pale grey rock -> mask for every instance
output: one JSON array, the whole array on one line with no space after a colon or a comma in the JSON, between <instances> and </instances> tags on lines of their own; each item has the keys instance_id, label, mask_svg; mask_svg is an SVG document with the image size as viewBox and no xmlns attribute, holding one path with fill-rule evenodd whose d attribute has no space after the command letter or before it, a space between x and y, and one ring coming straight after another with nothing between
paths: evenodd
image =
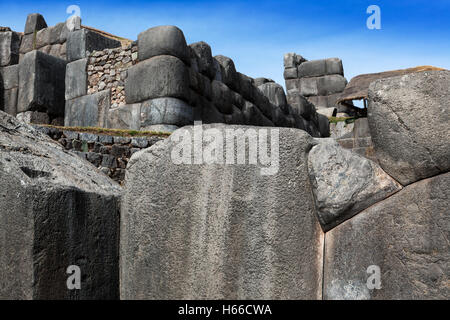
<instances>
[{"instance_id":1,"label":"pale grey rock","mask_svg":"<svg viewBox=\"0 0 450 320\"><path fill-rule=\"evenodd\" d=\"M302 56L294 53L288 53L284 55L284 67L287 68L291 68L296 67L300 64L306 61Z\"/></svg>"},{"instance_id":2,"label":"pale grey rock","mask_svg":"<svg viewBox=\"0 0 450 320\"><path fill-rule=\"evenodd\" d=\"M82 96L87 95L87 70L86 70L89 59L85 58L68 63L66 67L65 86L65 99L68 100Z\"/></svg>"},{"instance_id":3,"label":"pale grey rock","mask_svg":"<svg viewBox=\"0 0 450 320\"><path fill-rule=\"evenodd\" d=\"M97 171L92 165L66 150L47 136L28 125L0 111L0 180L2 184L0 192L0 263L2 270L0 274L0 299L117 299L119 278L118 261L118 235L120 187L110 179ZM69 265L78 265L82 271L81 286L82 290L69 291L66 283L69 276L66 272Z\"/></svg>"},{"instance_id":4,"label":"pale grey rock","mask_svg":"<svg viewBox=\"0 0 450 320\"><path fill-rule=\"evenodd\" d=\"M171 133L178 129L180 127L173 125L160 124L156 125L151 125L146 127L142 127L141 130L142 131L162 132L165 133Z\"/></svg>"},{"instance_id":5,"label":"pale grey rock","mask_svg":"<svg viewBox=\"0 0 450 320\"><path fill-rule=\"evenodd\" d=\"M35 124L49 124L50 120L48 114L46 113L34 111L26 111L28 112L17 113L16 118L20 121L30 124L30 123Z\"/></svg>"},{"instance_id":6,"label":"pale grey rock","mask_svg":"<svg viewBox=\"0 0 450 320\"><path fill-rule=\"evenodd\" d=\"M143 32L138 35L138 44L139 42L138 51L139 61L143 61L150 58L161 55L172 55L182 60L189 65L190 63L189 54L185 38L183 32L178 28L174 26L158 26L149 29Z\"/></svg>"},{"instance_id":7,"label":"pale grey rock","mask_svg":"<svg viewBox=\"0 0 450 320\"><path fill-rule=\"evenodd\" d=\"M0 67L0 73L1 81L3 86L2 88L6 90L14 88L19 86L19 65L17 64L5 67Z\"/></svg>"},{"instance_id":8,"label":"pale grey rock","mask_svg":"<svg viewBox=\"0 0 450 320\"><path fill-rule=\"evenodd\" d=\"M113 129L136 130L140 130L141 105L140 103L135 104L120 106L116 108L111 108L108 112L108 116L107 127Z\"/></svg>"},{"instance_id":9,"label":"pale grey rock","mask_svg":"<svg viewBox=\"0 0 450 320\"><path fill-rule=\"evenodd\" d=\"M17 112L18 89L18 87L6 90L3 91L3 111L13 116L16 116ZM0 102L0 104L0 110L2 107ZM0 94L0 99L1 97L1 92Z\"/></svg>"},{"instance_id":10,"label":"pale grey rock","mask_svg":"<svg viewBox=\"0 0 450 320\"><path fill-rule=\"evenodd\" d=\"M347 84L347 80L341 75L325 75L327 76L319 77L317 79L317 84L318 94L316 95L330 95L342 92L345 88Z\"/></svg>"},{"instance_id":11,"label":"pale grey rock","mask_svg":"<svg viewBox=\"0 0 450 320\"><path fill-rule=\"evenodd\" d=\"M326 235L324 282L324 299L352 299L359 298L381 300L448 300L450 296L448 281L450 274L450 254L449 235L450 217L449 213L450 185L450 174L446 173L412 184L390 197L377 203L330 231ZM378 266L380 270L380 289L368 289L367 284L371 274L367 272L368 266Z\"/></svg>"},{"instance_id":12,"label":"pale grey rock","mask_svg":"<svg viewBox=\"0 0 450 320\"><path fill-rule=\"evenodd\" d=\"M325 116L328 118L336 116L337 112L337 109L335 108L318 108L320 109L316 109L316 112Z\"/></svg>"},{"instance_id":13,"label":"pale grey rock","mask_svg":"<svg viewBox=\"0 0 450 320\"><path fill-rule=\"evenodd\" d=\"M10 30L9 32L0 32L0 67L2 67L17 64L19 61L19 53L21 38L19 34Z\"/></svg>"},{"instance_id":14,"label":"pale grey rock","mask_svg":"<svg viewBox=\"0 0 450 320\"><path fill-rule=\"evenodd\" d=\"M182 126L193 123L194 119L193 108L184 101L174 98L159 98L146 101L142 103L141 110L140 127L147 127L151 125L162 124L167 124L171 125Z\"/></svg>"},{"instance_id":15,"label":"pale grey rock","mask_svg":"<svg viewBox=\"0 0 450 320\"><path fill-rule=\"evenodd\" d=\"M370 85L369 92L368 121L377 157L383 169L402 184L406 185L414 182L443 172L447 172L450 168L450 116L450 71L426 71L377 81Z\"/></svg>"},{"instance_id":16,"label":"pale grey rock","mask_svg":"<svg viewBox=\"0 0 450 320\"><path fill-rule=\"evenodd\" d=\"M133 155L128 165L125 184L127 186L121 208L121 239L120 243L121 269L121 299L321 299L323 235L314 213L314 206L307 174L307 152L311 146L311 137L301 130L279 128L279 171L271 176L261 175L262 165L175 164L171 155L180 144L186 147L192 142L190 137L177 141L177 133L183 135L185 127L176 131L169 138ZM202 129L215 128L222 134L227 129L257 130L261 128L240 126L206 125Z\"/></svg>"},{"instance_id":17,"label":"pale grey rock","mask_svg":"<svg viewBox=\"0 0 450 320\"><path fill-rule=\"evenodd\" d=\"M333 139L317 139L318 145L314 146L308 155L308 166L310 179L313 189L318 217L323 229L327 231L372 205L388 197L402 188L399 184L388 175L375 163L361 156L343 148Z\"/></svg>"},{"instance_id":18,"label":"pale grey rock","mask_svg":"<svg viewBox=\"0 0 450 320\"><path fill-rule=\"evenodd\" d=\"M348 123L348 124L344 121L338 121L340 122L330 124L330 133L331 133L330 137L337 139L348 135L353 135L354 123Z\"/></svg>"},{"instance_id":19,"label":"pale grey rock","mask_svg":"<svg viewBox=\"0 0 450 320\"><path fill-rule=\"evenodd\" d=\"M125 82L125 88L126 102L131 104L154 98L169 97L177 98L189 101L189 74L188 69L181 60L173 56L164 55L154 57L141 62L128 69L128 76Z\"/></svg>"},{"instance_id":20,"label":"pale grey rock","mask_svg":"<svg viewBox=\"0 0 450 320\"><path fill-rule=\"evenodd\" d=\"M94 51L100 51L109 48L116 48L121 47L121 43L118 41L104 36L100 34L90 30L86 29L82 29L68 33L67 40L67 45L66 49L67 53L67 57L68 63L79 59L88 58L86 52L90 53Z\"/></svg>"}]
</instances>

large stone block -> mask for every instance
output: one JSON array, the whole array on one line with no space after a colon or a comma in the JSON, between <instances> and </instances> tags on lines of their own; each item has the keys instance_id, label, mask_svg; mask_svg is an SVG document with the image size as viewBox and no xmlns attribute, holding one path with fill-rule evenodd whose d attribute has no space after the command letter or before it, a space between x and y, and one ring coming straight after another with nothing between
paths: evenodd
<instances>
[{"instance_id":1,"label":"large stone block","mask_svg":"<svg viewBox=\"0 0 450 320\"><path fill-rule=\"evenodd\" d=\"M33 14L29 14L27 17L26 23L25 25L24 34L30 34L38 31L42 29L47 28L47 24L44 18L41 14L35 13Z\"/></svg>"},{"instance_id":2,"label":"large stone block","mask_svg":"<svg viewBox=\"0 0 450 320\"><path fill-rule=\"evenodd\" d=\"M295 91L291 91L288 95L288 103L291 107L290 110L291 114L300 116L307 120L311 119L312 114L315 113L315 109L313 105L303 96L299 93Z\"/></svg>"},{"instance_id":3,"label":"large stone block","mask_svg":"<svg viewBox=\"0 0 450 320\"><path fill-rule=\"evenodd\" d=\"M318 120L317 127L320 133L320 135L322 138L326 138L330 136L330 122L327 116L317 113Z\"/></svg>"},{"instance_id":4,"label":"large stone block","mask_svg":"<svg viewBox=\"0 0 450 320\"><path fill-rule=\"evenodd\" d=\"M328 75L338 74L339 75L343 75L343 70L342 61L337 58L329 58L331 59L315 60L307 61L298 66L298 78L307 77L318 77Z\"/></svg>"},{"instance_id":5,"label":"large stone block","mask_svg":"<svg viewBox=\"0 0 450 320\"><path fill-rule=\"evenodd\" d=\"M116 108L110 109L108 112L108 116L107 127L113 129L136 130L140 130L141 105L142 104L138 103L136 104L120 106Z\"/></svg>"},{"instance_id":6,"label":"large stone block","mask_svg":"<svg viewBox=\"0 0 450 320\"><path fill-rule=\"evenodd\" d=\"M193 108L185 102L175 98L166 97L164 98L158 98L149 100L142 103L141 111L140 127L146 127L158 124L164 124L182 126L193 123L194 119Z\"/></svg>"},{"instance_id":7,"label":"large stone block","mask_svg":"<svg viewBox=\"0 0 450 320\"><path fill-rule=\"evenodd\" d=\"M213 102L221 113L228 114L232 114L233 110L232 99L232 93L230 89L223 83L219 81L213 80L211 84L212 92L212 98Z\"/></svg>"},{"instance_id":8,"label":"large stone block","mask_svg":"<svg viewBox=\"0 0 450 320\"><path fill-rule=\"evenodd\" d=\"M17 88L13 88L6 90L3 91L3 97L1 102L0 100L0 110L3 102L3 111L10 115L15 116L17 113L17 108L18 90L20 90L16 87ZM0 97L1 99L1 94Z\"/></svg>"},{"instance_id":9,"label":"large stone block","mask_svg":"<svg viewBox=\"0 0 450 320\"><path fill-rule=\"evenodd\" d=\"M19 83L19 66L18 64L6 67L1 67L0 70L0 76L2 79L3 89L7 90L10 89L18 87Z\"/></svg>"},{"instance_id":10,"label":"large stone block","mask_svg":"<svg viewBox=\"0 0 450 320\"><path fill-rule=\"evenodd\" d=\"M70 126L95 127L107 127L108 112L110 107L110 89L101 91L91 95L88 95L66 101L65 108L64 126Z\"/></svg>"},{"instance_id":11,"label":"large stone block","mask_svg":"<svg viewBox=\"0 0 450 320\"><path fill-rule=\"evenodd\" d=\"M375 148L376 155L383 169L398 181L404 185L450 170L450 116L450 71L428 71L390 78L374 82L369 89L368 121Z\"/></svg>"},{"instance_id":12,"label":"large stone block","mask_svg":"<svg viewBox=\"0 0 450 320\"><path fill-rule=\"evenodd\" d=\"M50 120L48 114L46 113L35 111L28 111L26 112L18 113L16 117L19 120L26 123L31 124L50 124Z\"/></svg>"},{"instance_id":13,"label":"large stone block","mask_svg":"<svg viewBox=\"0 0 450 320\"><path fill-rule=\"evenodd\" d=\"M306 61L302 56L294 53L288 53L284 55L284 67L287 68L291 68L295 67L295 68L300 64Z\"/></svg>"},{"instance_id":14,"label":"large stone block","mask_svg":"<svg viewBox=\"0 0 450 320\"><path fill-rule=\"evenodd\" d=\"M199 70L199 72L205 75L212 80L214 79L216 73L214 61L212 54L211 48L206 42L200 41L201 42L194 43L189 45L197 57L197 61Z\"/></svg>"},{"instance_id":15,"label":"large stone block","mask_svg":"<svg viewBox=\"0 0 450 320\"><path fill-rule=\"evenodd\" d=\"M276 83L272 82L268 82L258 86L259 90L269 99L270 103L286 112L287 112L287 101L286 96L284 90L282 86Z\"/></svg>"},{"instance_id":16,"label":"large stone block","mask_svg":"<svg viewBox=\"0 0 450 320\"><path fill-rule=\"evenodd\" d=\"M372 205L388 197L402 188L399 184L388 175L375 163L359 155L341 147L334 139L317 139L318 145L313 147L309 154L308 161L309 174L315 197L317 213L323 229L327 231Z\"/></svg>"},{"instance_id":17,"label":"large stone block","mask_svg":"<svg viewBox=\"0 0 450 320\"><path fill-rule=\"evenodd\" d=\"M248 101L253 101L253 95L252 97L253 92L253 88L252 79L244 74L238 72L239 87L240 91L239 93Z\"/></svg>"},{"instance_id":18,"label":"large stone block","mask_svg":"<svg viewBox=\"0 0 450 320\"><path fill-rule=\"evenodd\" d=\"M318 78L313 77L311 78L302 78L298 80L299 84L300 94L306 97L311 96L315 96L319 95L318 82ZM296 80L291 80L289 81L295 83ZM287 89L290 90L292 89Z\"/></svg>"},{"instance_id":19,"label":"large stone block","mask_svg":"<svg viewBox=\"0 0 450 320\"><path fill-rule=\"evenodd\" d=\"M65 86L65 99L68 100L82 96L87 94L87 65L90 58L85 58L68 63L66 67Z\"/></svg>"},{"instance_id":20,"label":"large stone block","mask_svg":"<svg viewBox=\"0 0 450 320\"><path fill-rule=\"evenodd\" d=\"M125 182L127 186L121 208L121 239L120 243L121 269L121 299L321 299L323 236L314 213L314 205L307 173L307 153L311 145L311 138L303 131L294 129L264 128L278 146L279 170L274 170L274 175L261 175L262 170L277 161L269 160L266 164L249 164L248 157L244 157L245 164L236 165L214 164L177 164L172 156L185 147L188 153L187 160L192 159L192 143L198 144L198 126L179 129L169 138L133 155L129 163ZM229 136L229 140L237 139L235 146L245 154L250 153L251 146L258 143L245 138L259 135L256 127L213 125L201 126L204 131L204 147L208 142L206 128L215 128L215 134L224 136L227 129L233 130L234 137ZM271 152L277 153L275 147L270 147ZM208 135L210 142L212 131Z\"/></svg>"},{"instance_id":21,"label":"large stone block","mask_svg":"<svg viewBox=\"0 0 450 320\"><path fill-rule=\"evenodd\" d=\"M330 231L326 235L324 282L324 299L377 299L384 300L437 299L448 300L450 296L448 281L450 277L450 254L449 235L450 217L449 213L450 201L450 174L446 173L408 186L392 196L374 205ZM369 289L366 283L373 284L378 274L380 282L379 289Z\"/></svg>"},{"instance_id":22,"label":"large stone block","mask_svg":"<svg viewBox=\"0 0 450 320\"><path fill-rule=\"evenodd\" d=\"M291 79L297 79L298 77L298 75L297 68L285 68L284 73L284 79L288 80Z\"/></svg>"},{"instance_id":23,"label":"large stone block","mask_svg":"<svg viewBox=\"0 0 450 320\"><path fill-rule=\"evenodd\" d=\"M46 46L51 44L51 33L52 29L50 28L44 28L36 33L36 49L38 49Z\"/></svg>"},{"instance_id":24,"label":"large stone block","mask_svg":"<svg viewBox=\"0 0 450 320\"><path fill-rule=\"evenodd\" d=\"M126 102L130 104L150 99L164 97L172 97L182 99L188 102L189 98L189 74L188 69L182 61L174 56L165 55L151 58L141 62L128 69L128 76L125 82L125 86Z\"/></svg>"},{"instance_id":25,"label":"large stone block","mask_svg":"<svg viewBox=\"0 0 450 320\"><path fill-rule=\"evenodd\" d=\"M343 76L339 75L328 75L321 77L317 78L317 89L318 91L317 95L329 95L342 92L345 88L347 84L347 81Z\"/></svg>"},{"instance_id":26,"label":"large stone block","mask_svg":"<svg viewBox=\"0 0 450 320\"><path fill-rule=\"evenodd\" d=\"M121 43L118 41L104 36L100 34L90 30L84 29L68 32L67 41L67 60L70 62L75 60L82 59L87 57L86 52L98 51L103 50L107 48L116 48L121 46Z\"/></svg>"},{"instance_id":27,"label":"large stone block","mask_svg":"<svg viewBox=\"0 0 450 320\"><path fill-rule=\"evenodd\" d=\"M138 35L138 48L139 62L160 55L172 55L182 60L189 65L190 63L188 48L186 42L183 32L178 28L174 26L159 26L148 29Z\"/></svg>"},{"instance_id":28,"label":"large stone block","mask_svg":"<svg viewBox=\"0 0 450 320\"><path fill-rule=\"evenodd\" d=\"M222 80L228 87L237 92L239 92L239 81L238 77L233 60L230 58L220 55L214 57L219 63L221 67Z\"/></svg>"},{"instance_id":29,"label":"large stone block","mask_svg":"<svg viewBox=\"0 0 450 320\"><path fill-rule=\"evenodd\" d=\"M3 129L0 134L0 177L2 185L0 189L0 299L117 299L119 278L118 261L118 235L120 187L107 177L99 172L91 165L74 154L69 153L44 134L0 111L0 125ZM79 266L81 273L81 290L69 290L67 286L68 276L67 272L68 266Z\"/></svg>"},{"instance_id":30,"label":"large stone block","mask_svg":"<svg viewBox=\"0 0 450 320\"><path fill-rule=\"evenodd\" d=\"M257 106L250 102L246 101L243 110L242 108L243 117L244 115L245 124L249 125L262 126L272 127L275 126L273 122L265 116Z\"/></svg>"},{"instance_id":31,"label":"large stone block","mask_svg":"<svg viewBox=\"0 0 450 320\"><path fill-rule=\"evenodd\" d=\"M19 52L21 40L21 36L18 33L11 31L7 32L0 32L0 67L8 66L11 65L19 63Z\"/></svg>"},{"instance_id":32,"label":"large stone block","mask_svg":"<svg viewBox=\"0 0 450 320\"><path fill-rule=\"evenodd\" d=\"M20 44L19 53L21 54L25 54L33 50L37 49L36 46L36 34L32 33L33 34L27 34L23 36ZM18 59L21 60L21 59L22 58Z\"/></svg>"},{"instance_id":33,"label":"large stone block","mask_svg":"<svg viewBox=\"0 0 450 320\"><path fill-rule=\"evenodd\" d=\"M45 112L52 116L64 116L64 100L66 61L55 57L35 50L26 54L19 65L19 95L17 108L18 112L34 111Z\"/></svg>"}]
</instances>

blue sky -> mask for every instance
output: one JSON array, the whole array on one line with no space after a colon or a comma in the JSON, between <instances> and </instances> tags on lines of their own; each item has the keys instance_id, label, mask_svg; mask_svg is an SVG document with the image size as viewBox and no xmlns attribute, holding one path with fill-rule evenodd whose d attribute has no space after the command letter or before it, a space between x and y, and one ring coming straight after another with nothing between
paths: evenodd
<instances>
[{"instance_id":1,"label":"blue sky","mask_svg":"<svg viewBox=\"0 0 450 320\"><path fill-rule=\"evenodd\" d=\"M432 65L450 69L450 0L423 0L369 1L359 0L327 1L320 0L274 1L139 1L135 0L123 1L24 1L0 0L0 25L9 26L17 31L23 31L27 13L38 12L43 14L49 26L63 21L69 16L65 9L70 5L78 5L81 10L82 23L124 37L135 40L140 32L157 25L176 25L183 30L188 43L204 41L210 44L214 55L221 54L234 59L237 70L253 77L267 76L284 85L283 74L283 53L296 52L310 60L331 57L340 57L343 61L347 80L359 74L424 65ZM365 22L369 16L366 12L367 7L373 4L381 8L382 30L368 30Z\"/></svg>"}]
</instances>

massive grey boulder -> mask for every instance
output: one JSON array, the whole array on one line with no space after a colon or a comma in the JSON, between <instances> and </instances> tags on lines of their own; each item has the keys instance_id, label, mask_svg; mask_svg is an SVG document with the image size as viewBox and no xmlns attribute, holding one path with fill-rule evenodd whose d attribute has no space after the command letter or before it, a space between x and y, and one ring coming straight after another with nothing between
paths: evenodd
<instances>
[{"instance_id":1,"label":"massive grey boulder","mask_svg":"<svg viewBox=\"0 0 450 320\"><path fill-rule=\"evenodd\" d=\"M165 55L161 55L146 60L139 63L128 69L128 76L125 82L125 86L126 102L130 104L150 99L164 97L170 97L177 98L188 101L190 96L189 87L189 74L188 69L181 60L173 56Z\"/></svg>"},{"instance_id":2,"label":"massive grey boulder","mask_svg":"<svg viewBox=\"0 0 450 320\"><path fill-rule=\"evenodd\" d=\"M304 62L298 66L298 78L307 77L314 77L337 74L343 75L343 69L342 60L337 58L329 58L331 59L313 60Z\"/></svg>"},{"instance_id":3,"label":"massive grey boulder","mask_svg":"<svg viewBox=\"0 0 450 320\"><path fill-rule=\"evenodd\" d=\"M323 235L314 213L314 205L307 173L307 152L311 146L311 137L303 131L295 129L234 126L213 126L203 125L205 139L224 134L227 129L242 131L233 131L249 153L248 143L245 147L245 136L262 129L276 141L276 132L279 132L279 143L267 148L276 154L275 145L279 145L279 170L272 175L262 175L262 169L275 164L276 159L258 165L248 164L249 157L245 156L245 164L234 165L218 164L177 164L179 158L171 155L179 154L182 148L186 148L186 163L191 162L192 129L198 134L199 127L182 128L174 132L170 138L132 156L127 168L126 183L127 187L121 207L121 239L120 243L121 275L121 299L320 299L321 293ZM216 128L215 132L206 132L206 128Z\"/></svg>"},{"instance_id":4,"label":"massive grey boulder","mask_svg":"<svg viewBox=\"0 0 450 320\"><path fill-rule=\"evenodd\" d=\"M201 41L189 45L193 52L196 56L199 72L205 75L210 79L213 80L216 72L214 60L212 56L212 52L211 48L206 42Z\"/></svg>"},{"instance_id":5,"label":"massive grey boulder","mask_svg":"<svg viewBox=\"0 0 450 320\"><path fill-rule=\"evenodd\" d=\"M21 38L19 34L10 30L9 32L0 32L0 67L17 64L19 60L19 53Z\"/></svg>"},{"instance_id":6,"label":"massive grey boulder","mask_svg":"<svg viewBox=\"0 0 450 320\"><path fill-rule=\"evenodd\" d=\"M162 124L182 126L193 123L194 119L193 108L184 101L174 98L167 97L165 98L158 98L142 102L140 114L141 114L140 123L140 127L148 127L152 125Z\"/></svg>"},{"instance_id":7,"label":"massive grey boulder","mask_svg":"<svg viewBox=\"0 0 450 320\"><path fill-rule=\"evenodd\" d=\"M111 96L109 89L89 95L81 96L81 97L66 101L65 105L64 126L70 126L95 127L107 127Z\"/></svg>"},{"instance_id":8,"label":"massive grey boulder","mask_svg":"<svg viewBox=\"0 0 450 320\"><path fill-rule=\"evenodd\" d=\"M34 111L45 112L53 116L64 116L64 108L65 78L66 62L63 60L39 51L34 50L28 53L23 57L19 66L19 93L17 109L18 112Z\"/></svg>"},{"instance_id":9,"label":"massive grey boulder","mask_svg":"<svg viewBox=\"0 0 450 320\"><path fill-rule=\"evenodd\" d=\"M172 55L182 60L189 65L190 63L188 48L186 42L183 32L178 28L174 26L159 26L148 29L138 35L138 50L139 60L142 61L160 55Z\"/></svg>"},{"instance_id":10,"label":"massive grey boulder","mask_svg":"<svg viewBox=\"0 0 450 320\"><path fill-rule=\"evenodd\" d=\"M270 103L286 112L287 112L287 100L282 86L276 83L272 82L267 82L257 87L260 91L269 99Z\"/></svg>"},{"instance_id":11,"label":"massive grey boulder","mask_svg":"<svg viewBox=\"0 0 450 320\"><path fill-rule=\"evenodd\" d=\"M368 120L377 158L385 171L404 185L450 170L450 71L427 71L376 81L370 85L369 92Z\"/></svg>"},{"instance_id":12,"label":"massive grey boulder","mask_svg":"<svg viewBox=\"0 0 450 320\"><path fill-rule=\"evenodd\" d=\"M138 104L125 105L114 108L109 109L108 111L107 128L130 130L140 130L141 114L141 103L136 103Z\"/></svg>"},{"instance_id":13,"label":"massive grey boulder","mask_svg":"<svg viewBox=\"0 0 450 320\"><path fill-rule=\"evenodd\" d=\"M65 85L65 99L68 100L82 96L87 95L87 66L89 58L85 58L67 64L66 68Z\"/></svg>"},{"instance_id":14,"label":"massive grey boulder","mask_svg":"<svg viewBox=\"0 0 450 320\"><path fill-rule=\"evenodd\" d=\"M318 217L324 230L327 231L372 205L399 191L402 187L388 175L375 163L357 154L343 148L333 139L317 139L318 145L314 146L309 153L308 160L309 175L313 189Z\"/></svg>"},{"instance_id":15,"label":"massive grey boulder","mask_svg":"<svg viewBox=\"0 0 450 320\"><path fill-rule=\"evenodd\" d=\"M116 48L121 46L121 42L104 36L96 32L86 29L82 29L68 33L67 40L67 61L70 62L75 60L82 59L88 57L87 52L90 53L94 51L100 51L109 48Z\"/></svg>"},{"instance_id":16,"label":"massive grey boulder","mask_svg":"<svg viewBox=\"0 0 450 320\"><path fill-rule=\"evenodd\" d=\"M439 299L448 300L450 296L450 289L448 282L450 275L450 253L449 236L450 216L449 211L450 201L450 174L446 173L408 186L399 192L367 209L356 216L330 231L326 235L324 286L324 299ZM372 285L376 284L375 267L368 270L369 266L379 266L380 289L369 289L366 284Z\"/></svg>"},{"instance_id":17,"label":"massive grey boulder","mask_svg":"<svg viewBox=\"0 0 450 320\"><path fill-rule=\"evenodd\" d=\"M238 77L233 60L230 58L220 55L213 57L219 62L221 69L222 81L230 88L238 93L239 89L239 82Z\"/></svg>"},{"instance_id":18,"label":"massive grey boulder","mask_svg":"<svg viewBox=\"0 0 450 320\"><path fill-rule=\"evenodd\" d=\"M2 88L6 90L8 90L19 86L19 65L17 64L5 67L1 67L0 70L0 76L2 80Z\"/></svg>"},{"instance_id":19,"label":"massive grey boulder","mask_svg":"<svg viewBox=\"0 0 450 320\"><path fill-rule=\"evenodd\" d=\"M24 30L24 34L31 34L45 28L47 28L47 24L44 18L41 14L36 13L32 14L28 14Z\"/></svg>"},{"instance_id":20,"label":"massive grey boulder","mask_svg":"<svg viewBox=\"0 0 450 320\"><path fill-rule=\"evenodd\" d=\"M214 80L211 82L212 94L212 98L213 102L220 112L224 113L225 114L230 114L233 112L232 103L232 93L230 89L223 83L219 81Z\"/></svg>"},{"instance_id":21,"label":"massive grey boulder","mask_svg":"<svg viewBox=\"0 0 450 320\"><path fill-rule=\"evenodd\" d=\"M0 111L0 299L117 299L119 274L118 265L118 234L120 187L87 162L70 153L47 136L12 117ZM68 290L67 280L70 275L65 272L72 264L81 268L81 290Z\"/></svg>"}]
</instances>

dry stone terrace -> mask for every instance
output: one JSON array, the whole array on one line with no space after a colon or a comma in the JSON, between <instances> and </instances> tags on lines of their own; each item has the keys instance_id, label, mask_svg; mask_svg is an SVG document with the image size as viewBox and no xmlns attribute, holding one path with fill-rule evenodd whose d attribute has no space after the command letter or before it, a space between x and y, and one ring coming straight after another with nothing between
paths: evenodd
<instances>
[{"instance_id":1,"label":"dry stone terrace","mask_svg":"<svg viewBox=\"0 0 450 320\"><path fill-rule=\"evenodd\" d=\"M286 90L269 78L252 78L237 71L232 58L213 54L213 49L205 42L187 44L183 32L175 26L154 26L140 33L135 42L82 25L79 19L49 27L41 14L28 15L23 33L0 26L0 299L402 299L449 299L450 259L449 231L450 165L450 71L430 69L377 80L367 85L367 110L336 102L347 87L343 63L339 58L308 61L296 52L284 55ZM195 146L195 129L212 130L219 135L231 129L241 133L235 140L245 148L245 164L232 165L219 162L195 164L173 162L174 148ZM270 175L260 175L263 164L250 162L251 144L245 133L276 130L276 148L268 150L279 168ZM66 268L72 264L81 267L81 290L68 290ZM380 269L380 288L367 286L368 270Z\"/></svg>"}]
</instances>

